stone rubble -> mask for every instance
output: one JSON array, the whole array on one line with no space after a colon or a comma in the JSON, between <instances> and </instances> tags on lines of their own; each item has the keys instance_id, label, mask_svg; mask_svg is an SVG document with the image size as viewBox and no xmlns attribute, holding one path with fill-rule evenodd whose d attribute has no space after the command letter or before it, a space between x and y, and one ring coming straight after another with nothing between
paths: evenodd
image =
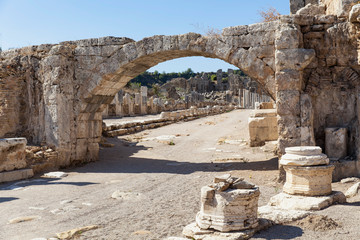
<instances>
[{"instance_id":1,"label":"stone rubble","mask_svg":"<svg viewBox=\"0 0 360 240\"><path fill-rule=\"evenodd\" d=\"M52 172L46 173L42 176L44 177L49 178L62 178L68 176L68 174L64 172L56 171L57 172Z\"/></svg>"},{"instance_id":2,"label":"stone rubble","mask_svg":"<svg viewBox=\"0 0 360 240\"><path fill-rule=\"evenodd\" d=\"M356 183L348 189L345 193L346 198L350 198L356 196L358 193L360 189L360 182L358 182Z\"/></svg>"},{"instance_id":3,"label":"stone rubble","mask_svg":"<svg viewBox=\"0 0 360 240\"><path fill-rule=\"evenodd\" d=\"M360 178L354 177L348 177L350 178L345 178L340 181L342 183L349 183L356 182L360 181Z\"/></svg>"},{"instance_id":4,"label":"stone rubble","mask_svg":"<svg viewBox=\"0 0 360 240\"><path fill-rule=\"evenodd\" d=\"M60 239L72 239L77 236L81 235L81 233L92 230L94 230L100 227L99 225L91 225L89 226L81 227L66 231L60 233L56 233L57 237Z\"/></svg>"}]
</instances>

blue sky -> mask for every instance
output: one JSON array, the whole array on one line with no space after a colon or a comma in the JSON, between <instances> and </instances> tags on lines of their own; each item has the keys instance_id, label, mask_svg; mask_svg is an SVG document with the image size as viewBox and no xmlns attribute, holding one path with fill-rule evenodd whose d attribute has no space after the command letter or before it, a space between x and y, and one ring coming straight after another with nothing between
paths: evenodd
<instances>
[{"instance_id":1,"label":"blue sky","mask_svg":"<svg viewBox=\"0 0 360 240\"><path fill-rule=\"evenodd\" d=\"M260 17L257 11L271 7L275 8L282 14L289 14L289 0L166 0L56 0L0 0L0 46L4 50L10 48L15 48L46 43L57 43L63 41L102 37L106 36L127 37L137 40L154 35L171 35L192 32L204 33L208 27L219 29L230 26L245 25L259 22ZM166 62L153 67L150 71L155 70L169 72L183 71L190 67L196 72L207 71L215 71L219 69L236 68L222 61L200 57L187 57Z\"/></svg>"}]
</instances>

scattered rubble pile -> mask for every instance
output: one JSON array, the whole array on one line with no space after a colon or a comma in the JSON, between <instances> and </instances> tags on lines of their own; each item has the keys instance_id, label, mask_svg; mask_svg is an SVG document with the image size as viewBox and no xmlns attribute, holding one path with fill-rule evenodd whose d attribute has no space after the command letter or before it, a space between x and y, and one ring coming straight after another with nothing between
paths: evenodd
<instances>
[{"instance_id":1,"label":"scattered rubble pile","mask_svg":"<svg viewBox=\"0 0 360 240\"><path fill-rule=\"evenodd\" d=\"M321 215L310 215L308 216L295 222L295 224L303 229L306 229L314 231L325 231L335 229L339 227L341 227L341 225L331 218Z\"/></svg>"},{"instance_id":2,"label":"scattered rubble pile","mask_svg":"<svg viewBox=\"0 0 360 240\"><path fill-rule=\"evenodd\" d=\"M56 168L56 164L58 157L58 152L50 147L48 146L26 146L26 161L29 167L33 169L34 173L34 174L43 172L47 170L55 169Z\"/></svg>"}]
</instances>

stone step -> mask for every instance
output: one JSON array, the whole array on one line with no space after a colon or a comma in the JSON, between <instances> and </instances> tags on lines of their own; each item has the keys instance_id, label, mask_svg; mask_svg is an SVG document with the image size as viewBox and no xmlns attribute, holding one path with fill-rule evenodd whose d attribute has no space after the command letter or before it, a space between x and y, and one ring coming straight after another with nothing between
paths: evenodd
<instances>
[{"instance_id":1,"label":"stone step","mask_svg":"<svg viewBox=\"0 0 360 240\"><path fill-rule=\"evenodd\" d=\"M0 183L5 182L15 181L19 180L26 179L33 177L34 174L32 169L22 169L18 170L2 172L0 174Z\"/></svg>"}]
</instances>

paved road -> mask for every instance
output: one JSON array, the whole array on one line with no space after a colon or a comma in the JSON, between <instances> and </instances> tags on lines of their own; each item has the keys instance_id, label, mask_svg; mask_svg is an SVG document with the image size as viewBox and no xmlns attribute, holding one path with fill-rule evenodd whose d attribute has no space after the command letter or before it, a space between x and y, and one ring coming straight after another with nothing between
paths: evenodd
<instances>
[{"instance_id":1,"label":"paved road","mask_svg":"<svg viewBox=\"0 0 360 240\"><path fill-rule=\"evenodd\" d=\"M51 179L39 178L21 182L0 185L0 239L29 239L41 237L51 237L59 232L90 225L100 225L98 229L82 233L79 239L161 239L171 236L181 236L182 228L193 221L199 208L200 187L211 182L214 176L230 171L236 176L241 176L261 186L262 194L259 205L265 204L270 196L279 190L275 183L277 162L272 153L263 148L249 148L246 142L248 138L247 120L251 110L236 110L231 112L187 122L180 122L160 128L118 138L108 138L109 142L116 145L111 148L103 148L100 152L100 160L82 167L67 170L68 176L61 179ZM12 224L8 224L8 220L25 216L36 216L34 220ZM112 198L113 193L117 199Z\"/></svg>"}]
</instances>

